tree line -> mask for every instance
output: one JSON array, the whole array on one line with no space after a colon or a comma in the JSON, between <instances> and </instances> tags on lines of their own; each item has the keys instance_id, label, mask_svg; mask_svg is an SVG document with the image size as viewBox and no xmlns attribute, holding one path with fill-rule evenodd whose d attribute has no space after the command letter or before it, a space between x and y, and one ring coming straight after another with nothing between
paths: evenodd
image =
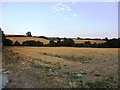
<instances>
[{"instance_id":1,"label":"tree line","mask_svg":"<svg viewBox=\"0 0 120 90\"><path fill-rule=\"evenodd\" d=\"M2 42L3 46L42 46L57 47L63 46L68 47L87 47L102 48L120 48L120 38L116 39L117 38L110 39L106 38L105 40L107 41L104 43L99 44L95 43L93 44L89 41L85 41L85 43L81 44L76 44L73 39L63 38L65 39L57 38L55 39L57 40L50 40L48 44L45 45L43 42L33 40L29 40L25 41L21 44L17 41L16 40L13 44L13 41L8 39L7 40L2 30Z\"/></svg>"}]
</instances>

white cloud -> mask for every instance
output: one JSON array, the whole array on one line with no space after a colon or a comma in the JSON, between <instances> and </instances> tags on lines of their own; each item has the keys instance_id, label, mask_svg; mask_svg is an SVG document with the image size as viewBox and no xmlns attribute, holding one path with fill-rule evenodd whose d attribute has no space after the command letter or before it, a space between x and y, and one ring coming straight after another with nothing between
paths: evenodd
<instances>
[{"instance_id":1,"label":"white cloud","mask_svg":"<svg viewBox=\"0 0 120 90\"><path fill-rule=\"evenodd\" d=\"M60 3L56 3L52 8L52 12L58 16L59 18L59 16L64 18L62 19L66 19L64 20L69 21L73 19L73 17L77 17L78 15L75 13L73 13L73 9L71 7L64 3L58 2Z\"/></svg>"},{"instance_id":2,"label":"white cloud","mask_svg":"<svg viewBox=\"0 0 120 90\"><path fill-rule=\"evenodd\" d=\"M67 5L60 2L58 3L56 3L52 8L54 13L55 12L61 12L68 11L72 11L72 9Z\"/></svg>"},{"instance_id":3,"label":"white cloud","mask_svg":"<svg viewBox=\"0 0 120 90\"><path fill-rule=\"evenodd\" d=\"M55 7L53 7L53 12L57 11L59 10Z\"/></svg>"},{"instance_id":4,"label":"white cloud","mask_svg":"<svg viewBox=\"0 0 120 90\"><path fill-rule=\"evenodd\" d=\"M74 17L78 16L76 15L78 14L73 14Z\"/></svg>"},{"instance_id":5,"label":"white cloud","mask_svg":"<svg viewBox=\"0 0 120 90\"><path fill-rule=\"evenodd\" d=\"M62 8L59 9L62 11L64 11L66 9L62 7Z\"/></svg>"}]
</instances>

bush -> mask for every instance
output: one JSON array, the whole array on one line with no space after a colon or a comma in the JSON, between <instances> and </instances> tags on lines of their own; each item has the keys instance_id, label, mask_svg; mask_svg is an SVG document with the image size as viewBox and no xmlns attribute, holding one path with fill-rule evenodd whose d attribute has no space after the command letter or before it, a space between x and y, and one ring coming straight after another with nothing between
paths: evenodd
<instances>
[{"instance_id":1,"label":"bush","mask_svg":"<svg viewBox=\"0 0 120 90\"><path fill-rule=\"evenodd\" d=\"M78 44L78 43L73 46L77 47L84 47L84 44Z\"/></svg>"},{"instance_id":2,"label":"bush","mask_svg":"<svg viewBox=\"0 0 120 90\"><path fill-rule=\"evenodd\" d=\"M64 38L64 39L61 43L62 46L74 46L75 44L75 42L71 39Z\"/></svg>"},{"instance_id":3,"label":"bush","mask_svg":"<svg viewBox=\"0 0 120 90\"><path fill-rule=\"evenodd\" d=\"M24 46L43 46L43 43L39 41L29 40L30 41L25 41L21 44Z\"/></svg>"},{"instance_id":4,"label":"bush","mask_svg":"<svg viewBox=\"0 0 120 90\"><path fill-rule=\"evenodd\" d=\"M20 46L21 45L18 41L14 41L16 42L12 45L16 46Z\"/></svg>"},{"instance_id":5,"label":"bush","mask_svg":"<svg viewBox=\"0 0 120 90\"><path fill-rule=\"evenodd\" d=\"M3 46L12 46L13 43L12 40L6 39L3 41Z\"/></svg>"},{"instance_id":6,"label":"bush","mask_svg":"<svg viewBox=\"0 0 120 90\"><path fill-rule=\"evenodd\" d=\"M52 47L57 45L56 44L54 41L55 40L50 40L48 45Z\"/></svg>"},{"instance_id":7,"label":"bush","mask_svg":"<svg viewBox=\"0 0 120 90\"><path fill-rule=\"evenodd\" d=\"M36 41L36 46L43 46L43 43L39 41Z\"/></svg>"},{"instance_id":8,"label":"bush","mask_svg":"<svg viewBox=\"0 0 120 90\"><path fill-rule=\"evenodd\" d=\"M89 41L85 41L84 45L87 47L91 47L91 42Z\"/></svg>"}]
</instances>

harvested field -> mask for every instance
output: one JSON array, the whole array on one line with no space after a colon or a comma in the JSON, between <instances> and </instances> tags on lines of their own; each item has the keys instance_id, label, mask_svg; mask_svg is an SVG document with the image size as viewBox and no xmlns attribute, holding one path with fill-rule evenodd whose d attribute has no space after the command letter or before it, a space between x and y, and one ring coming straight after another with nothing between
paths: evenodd
<instances>
[{"instance_id":1,"label":"harvested field","mask_svg":"<svg viewBox=\"0 0 120 90\"><path fill-rule=\"evenodd\" d=\"M22 42L29 40L33 40L43 42L44 44L48 44L49 42L49 40L41 38L33 37L7 37L5 38L9 39L13 41L14 44L16 40L17 41L21 44L22 44Z\"/></svg>"},{"instance_id":2,"label":"harvested field","mask_svg":"<svg viewBox=\"0 0 120 90\"><path fill-rule=\"evenodd\" d=\"M9 71L10 73L10 80L6 87L9 88L94 88L92 87L101 88L116 88L118 85L118 48L84 48L64 47L4 47L3 50L3 68Z\"/></svg>"},{"instance_id":3,"label":"harvested field","mask_svg":"<svg viewBox=\"0 0 120 90\"><path fill-rule=\"evenodd\" d=\"M77 44L83 44L87 41L90 41L92 45L93 44L95 43L98 44L105 43L107 41L103 40L75 40L73 41Z\"/></svg>"},{"instance_id":4,"label":"harvested field","mask_svg":"<svg viewBox=\"0 0 120 90\"><path fill-rule=\"evenodd\" d=\"M8 34L5 35L7 39L9 39L13 41L13 44L16 40L17 41L21 44L23 44L21 43L27 40L33 40L43 42L44 44L48 44L49 42L49 40L41 38L33 37L21 36L17 35L19 36L15 35L6 35ZM107 41L103 40L79 40L73 39L76 45L77 44L83 44L87 41L90 41L92 45L93 44L95 43L98 44L105 43Z\"/></svg>"}]
</instances>

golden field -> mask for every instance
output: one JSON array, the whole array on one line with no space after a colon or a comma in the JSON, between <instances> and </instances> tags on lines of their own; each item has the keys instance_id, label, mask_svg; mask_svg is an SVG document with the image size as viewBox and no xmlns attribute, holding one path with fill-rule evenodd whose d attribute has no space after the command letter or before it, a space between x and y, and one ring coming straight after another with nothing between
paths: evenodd
<instances>
[{"instance_id":1,"label":"golden field","mask_svg":"<svg viewBox=\"0 0 120 90\"><path fill-rule=\"evenodd\" d=\"M10 37L7 35L6 34L7 37L5 38L12 40L14 44L15 41L18 41L21 45L22 43L23 42L27 40L33 40L43 42L44 44L48 44L49 42L49 40L41 38L33 37ZM97 44L105 43L107 41L101 40L79 40L73 39L76 45L77 44L83 44L87 41L90 41L91 43L92 44L96 43Z\"/></svg>"},{"instance_id":2,"label":"golden field","mask_svg":"<svg viewBox=\"0 0 120 90\"><path fill-rule=\"evenodd\" d=\"M95 43L98 44L105 43L107 41L101 40L75 40L73 41L77 44L81 44L79 43L83 44L87 41L90 41L92 45L93 44Z\"/></svg>"},{"instance_id":3,"label":"golden field","mask_svg":"<svg viewBox=\"0 0 120 90\"><path fill-rule=\"evenodd\" d=\"M18 41L21 45L22 43L23 42L29 40L33 40L43 42L43 44L48 44L49 42L49 40L41 38L31 37L5 37L8 39L12 40L14 44L15 41Z\"/></svg>"},{"instance_id":4,"label":"golden field","mask_svg":"<svg viewBox=\"0 0 120 90\"><path fill-rule=\"evenodd\" d=\"M108 87L112 88L117 87L118 81L117 83L118 77L118 48L84 48L64 47L4 47L3 50L3 68L9 71L10 71L10 81L7 86L9 88L14 88L12 87L19 88L89 88L94 87L98 88L102 87Z\"/></svg>"}]
</instances>

